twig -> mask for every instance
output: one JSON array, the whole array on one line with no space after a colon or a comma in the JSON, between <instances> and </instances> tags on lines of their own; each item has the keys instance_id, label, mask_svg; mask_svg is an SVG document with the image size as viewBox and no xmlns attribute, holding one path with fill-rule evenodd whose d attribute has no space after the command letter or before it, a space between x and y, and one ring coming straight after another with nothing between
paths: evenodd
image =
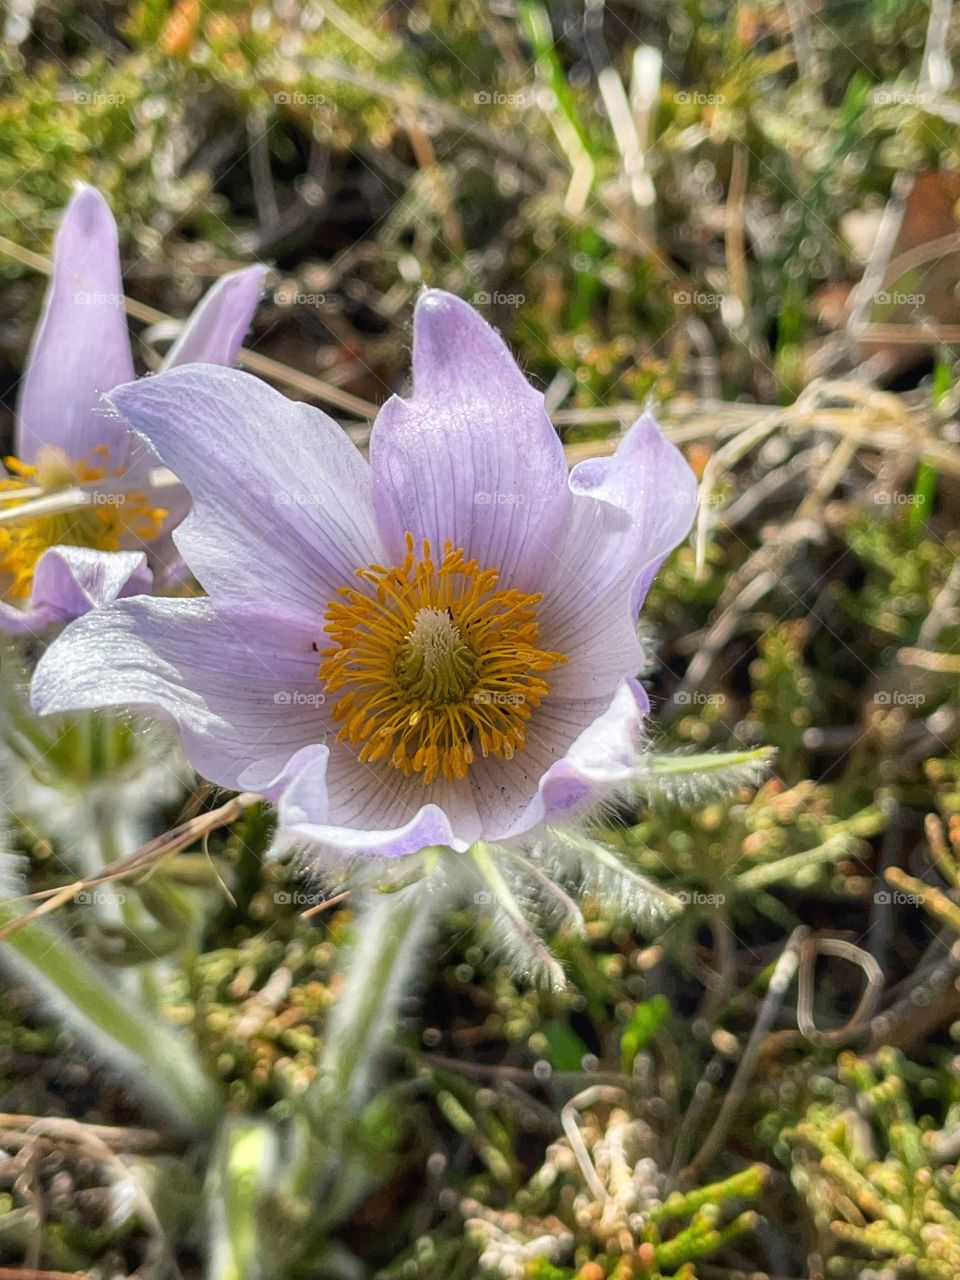
<instances>
[{"instance_id":1,"label":"twig","mask_svg":"<svg viewBox=\"0 0 960 1280\"><path fill-rule=\"evenodd\" d=\"M259 801L260 797L252 793L240 793L219 808L192 818L144 844L130 854L110 864L110 868L97 875L82 879L59 888L44 890L7 901L12 902L42 901L39 906L10 921L0 929L0 942L32 920L50 913L73 898L78 893L101 884L118 880L154 864L165 857L187 847L210 832L234 821L247 808Z\"/></svg>"},{"instance_id":2,"label":"twig","mask_svg":"<svg viewBox=\"0 0 960 1280\"><path fill-rule=\"evenodd\" d=\"M456 252L463 252L464 234L444 171L438 163L432 142L411 102L406 97L400 97L397 112L398 119L408 138L419 169L432 186L445 240Z\"/></svg>"},{"instance_id":3,"label":"twig","mask_svg":"<svg viewBox=\"0 0 960 1280\"><path fill-rule=\"evenodd\" d=\"M871 254L860 281L854 289L849 302L850 312L845 331L847 349L856 342L863 340L866 326L864 321L878 290L882 286L905 213L907 199L914 186L914 175L906 173L898 173L892 182L890 197L884 210Z\"/></svg>"},{"instance_id":4,"label":"twig","mask_svg":"<svg viewBox=\"0 0 960 1280\"><path fill-rule=\"evenodd\" d=\"M744 1098L761 1053L762 1044L778 1012L799 965L801 947L810 932L804 925L793 931L782 954L775 967L765 996L741 1059L712 1128L697 1153L682 1174L683 1182L693 1182L703 1167L711 1161L720 1149L735 1115Z\"/></svg>"},{"instance_id":5,"label":"twig","mask_svg":"<svg viewBox=\"0 0 960 1280\"><path fill-rule=\"evenodd\" d=\"M89 1272L71 1272L40 1270L30 1267L8 1267L0 1266L0 1280L88 1280Z\"/></svg>"},{"instance_id":6,"label":"twig","mask_svg":"<svg viewBox=\"0 0 960 1280\"><path fill-rule=\"evenodd\" d=\"M792 34L794 56L800 81L813 88L819 97L816 69L816 46L811 36L807 19L814 14L813 10L799 0L786 0L785 7Z\"/></svg>"},{"instance_id":7,"label":"twig","mask_svg":"<svg viewBox=\"0 0 960 1280\"><path fill-rule=\"evenodd\" d=\"M580 1112L585 1108L601 1103L615 1104L623 1102L623 1090L601 1085L593 1085L571 1099L563 1108L561 1114L562 1127L579 1166L585 1182L598 1202L602 1203L610 1199L610 1194L598 1175L580 1131L578 1121Z\"/></svg>"},{"instance_id":8,"label":"twig","mask_svg":"<svg viewBox=\"0 0 960 1280\"><path fill-rule=\"evenodd\" d=\"M950 615L955 615L958 596L960 592L960 557L954 563L944 584L938 593L917 635L916 649L928 649L935 643L942 627L952 620Z\"/></svg>"},{"instance_id":9,"label":"twig","mask_svg":"<svg viewBox=\"0 0 960 1280\"><path fill-rule=\"evenodd\" d=\"M33 1131L42 1136L51 1128L61 1135L69 1128L73 1126L76 1141L85 1148L88 1154L99 1161L112 1175L115 1181L130 1188L138 1206L141 1219L147 1230L166 1255L170 1273L178 1280L182 1280L181 1273L177 1265L173 1248L150 1199L121 1158L89 1126L64 1118L47 1119L39 1118L33 1124Z\"/></svg>"},{"instance_id":10,"label":"twig","mask_svg":"<svg viewBox=\"0 0 960 1280\"><path fill-rule=\"evenodd\" d=\"M60 1121L57 1117L42 1117L12 1113L0 1113L0 1129L20 1131L30 1134L41 1123L45 1135L51 1138L73 1142L83 1141L83 1131L89 1131L94 1138L115 1150L131 1152L149 1151L170 1146L170 1137L155 1130L85 1123L71 1120Z\"/></svg>"},{"instance_id":11,"label":"twig","mask_svg":"<svg viewBox=\"0 0 960 1280\"><path fill-rule=\"evenodd\" d=\"M750 307L750 287L744 221L744 205L747 192L749 169L749 151L741 144L735 144L733 149L730 180L724 223L726 267L731 288L741 305L743 321L745 325Z\"/></svg>"},{"instance_id":12,"label":"twig","mask_svg":"<svg viewBox=\"0 0 960 1280\"><path fill-rule=\"evenodd\" d=\"M474 1076L525 1085L542 1086L543 1081L533 1070L501 1064L485 1063L426 1053L418 1056L418 1060L424 1061L436 1069L469 1076ZM549 1077L552 1083L579 1083L588 1078L596 1083L608 1084L621 1091L631 1091L635 1083L631 1078L615 1072L555 1071Z\"/></svg>"},{"instance_id":13,"label":"twig","mask_svg":"<svg viewBox=\"0 0 960 1280\"><path fill-rule=\"evenodd\" d=\"M300 913L302 919L306 919L326 911L350 897L350 891L346 890L338 894L315 905Z\"/></svg>"},{"instance_id":14,"label":"twig","mask_svg":"<svg viewBox=\"0 0 960 1280\"><path fill-rule=\"evenodd\" d=\"M800 1033L815 1046L844 1044L861 1035L866 1029L879 1004L884 984L883 973L875 958L867 952L844 939L827 937L812 937L805 940L801 948L798 978L797 1020ZM823 1032L815 1026L813 1014L815 962L820 954L843 959L860 968L864 974L866 985L863 995L852 1015L844 1026Z\"/></svg>"},{"instance_id":15,"label":"twig","mask_svg":"<svg viewBox=\"0 0 960 1280\"><path fill-rule=\"evenodd\" d=\"M249 167L262 239L269 237L279 220L279 210L271 174L269 138L269 125L265 109L252 110L247 121L247 132L249 144Z\"/></svg>"}]
</instances>

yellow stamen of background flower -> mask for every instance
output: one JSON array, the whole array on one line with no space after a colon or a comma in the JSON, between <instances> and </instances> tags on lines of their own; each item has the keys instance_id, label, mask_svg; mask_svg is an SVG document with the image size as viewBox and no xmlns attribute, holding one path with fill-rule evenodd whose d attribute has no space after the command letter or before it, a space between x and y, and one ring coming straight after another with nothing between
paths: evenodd
<instances>
[{"instance_id":1,"label":"yellow stamen of background flower","mask_svg":"<svg viewBox=\"0 0 960 1280\"><path fill-rule=\"evenodd\" d=\"M326 609L324 629L334 644L323 651L318 675L329 694L340 693L331 711L339 726L338 739L360 746L360 761L384 760L407 775L418 773L427 785L440 774L449 780L464 778L477 755L510 758L525 745L528 719L551 687L542 674L567 661L563 654L539 649L536 607L542 596L498 587L498 570L482 568L448 543L438 564L433 561L429 541L416 556L412 534L407 533L405 561L398 567L371 566L357 571L367 589L344 587Z\"/></svg>"},{"instance_id":2,"label":"yellow stamen of background flower","mask_svg":"<svg viewBox=\"0 0 960 1280\"><path fill-rule=\"evenodd\" d=\"M4 597L20 602L30 596L36 564L46 550L58 544L113 552L135 541L150 541L160 534L168 511L149 505L147 492L120 490L116 492L93 492L90 502L62 512L0 524L0 588ZM100 446L92 452L103 458L103 466L69 459L63 451L51 446L40 450L36 464L28 464L12 456L4 459L9 475L0 477L0 494L13 495L3 502L4 511L30 500L30 491L41 487L45 496L79 484L88 484L124 474L122 469L109 471L107 447ZM23 489L28 493L21 500L14 495Z\"/></svg>"}]
</instances>

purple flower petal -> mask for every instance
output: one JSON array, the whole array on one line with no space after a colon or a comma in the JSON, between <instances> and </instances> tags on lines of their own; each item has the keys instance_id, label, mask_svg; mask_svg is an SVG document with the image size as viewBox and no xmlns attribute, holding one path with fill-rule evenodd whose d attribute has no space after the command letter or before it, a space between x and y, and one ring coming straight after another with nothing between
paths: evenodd
<instances>
[{"instance_id":1,"label":"purple flower petal","mask_svg":"<svg viewBox=\"0 0 960 1280\"><path fill-rule=\"evenodd\" d=\"M31 607L24 609L18 608L0 600L0 631L9 635L25 636L30 635L40 638L48 628L63 621L54 610L48 607L43 609Z\"/></svg>"},{"instance_id":2,"label":"purple flower petal","mask_svg":"<svg viewBox=\"0 0 960 1280\"><path fill-rule=\"evenodd\" d=\"M567 663L550 673L551 698L612 698L623 677L635 675L644 665L644 653L636 631L636 620L643 597L666 553L684 537L693 519L696 496L696 478L678 450L663 437L653 418L645 414L627 434L613 457L581 463L572 471L573 511L563 538L558 540L542 585L544 599L538 611L541 645L566 654Z\"/></svg>"},{"instance_id":3,"label":"purple flower petal","mask_svg":"<svg viewBox=\"0 0 960 1280\"><path fill-rule=\"evenodd\" d=\"M40 448L55 445L72 459L88 459L92 448L105 444L110 450L110 467L124 466L131 438L123 424L102 406L101 393L132 378L134 371L124 306L116 223L103 197L93 188L83 187L69 203L54 245L54 270L28 359L19 401L15 453L25 461L34 461Z\"/></svg>"},{"instance_id":4,"label":"purple flower petal","mask_svg":"<svg viewBox=\"0 0 960 1280\"><path fill-rule=\"evenodd\" d=\"M278 807L280 825L285 834L340 856L397 857L415 853L428 846L439 845L463 851L480 835L479 825L465 785L448 783L430 789L428 803L421 783L413 786L393 769L358 764L343 748L307 747L288 765Z\"/></svg>"},{"instance_id":5,"label":"purple flower petal","mask_svg":"<svg viewBox=\"0 0 960 1280\"><path fill-rule=\"evenodd\" d=\"M143 552L103 552L81 548L63 546L48 549L40 558L35 569L30 604L25 611L0 601L0 630L13 634L38 633L48 626L68 621L119 598L133 596L150 591L152 578Z\"/></svg>"},{"instance_id":6,"label":"purple flower petal","mask_svg":"<svg viewBox=\"0 0 960 1280\"><path fill-rule=\"evenodd\" d=\"M344 432L322 411L291 401L251 375L207 365L190 365L116 389L110 397L127 420L152 442L164 463L178 475L192 495L193 509L175 535L175 542L195 576L214 599L249 603L262 598L316 624L318 633L325 607L341 586L355 582L356 570L381 560L383 553L373 513L369 467Z\"/></svg>"},{"instance_id":7,"label":"purple flower petal","mask_svg":"<svg viewBox=\"0 0 960 1280\"><path fill-rule=\"evenodd\" d=\"M206 293L187 321L179 337L168 352L163 363L164 369L195 362L232 366L250 324L262 290L266 267L254 266L226 274ZM168 511L163 534L149 545L148 551L158 587L173 584L189 575L171 536L189 512L191 505L189 493L181 486L165 488L154 505L161 506ZM131 433L136 443L132 451L130 475L136 475L147 485L150 469L161 462L152 446L141 436Z\"/></svg>"},{"instance_id":8,"label":"purple flower petal","mask_svg":"<svg viewBox=\"0 0 960 1280\"><path fill-rule=\"evenodd\" d=\"M119 598L138 595L150 590L152 578L144 553L135 551L105 552L76 547L62 546L50 548L39 558L34 575L32 596L35 606L56 608L64 618L76 617Z\"/></svg>"},{"instance_id":9,"label":"purple flower petal","mask_svg":"<svg viewBox=\"0 0 960 1280\"><path fill-rule=\"evenodd\" d=\"M636 680L623 680L610 703L582 728L584 707L555 700L539 709L531 723L528 749L509 762L491 758L477 763L471 774L487 840L517 837L547 821L572 817L603 798L634 775L642 744L642 725L650 706L645 692ZM556 753L560 743L565 744L559 760Z\"/></svg>"},{"instance_id":10,"label":"purple flower petal","mask_svg":"<svg viewBox=\"0 0 960 1280\"><path fill-rule=\"evenodd\" d=\"M414 319L413 392L409 398L394 397L381 409L373 428L370 451L377 514L393 563L402 561L405 532L429 541L437 554L448 540L484 567L498 567L504 584L535 590L539 572L563 526L570 504L563 450L545 412L542 396L526 381L500 337L468 304L446 293L432 289L419 298Z\"/></svg>"},{"instance_id":11,"label":"purple flower petal","mask_svg":"<svg viewBox=\"0 0 960 1280\"><path fill-rule=\"evenodd\" d=\"M598 568L608 576L622 567L632 576L631 607L636 618L648 588L666 555L685 538L696 512L697 479L680 451L662 433L653 416L646 412L628 431L612 458L589 459L574 466L570 476L570 486L575 494L608 503L628 514L633 528Z\"/></svg>"},{"instance_id":12,"label":"purple flower petal","mask_svg":"<svg viewBox=\"0 0 960 1280\"><path fill-rule=\"evenodd\" d=\"M31 687L32 705L42 714L107 706L146 708L172 718L179 726L186 752L203 776L227 788L265 790L297 751L322 739L327 731L322 687L316 677L317 661L310 630L268 608L223 611L207 600L173 600L143 597L106 606L76 621L58 637L39 661Z\"/></svg>"},{"instance_id":13,"label":"purple flower petal","mask_svg":"<svg viewBox=\"0 0 960 1280\"><path fill-rule=\"evenodd\" d=\"M182 484L166 485L159 489L149 487L149 467L142 481L150 497L150 505L166 511L161 534L145 545L150 566L152 570L157 591L176 585L189 579L190 573L174 542L176 531L191 509L190 495ZM146 451L150 448L141 437L136 437ZM152 461L154 465L161 465L154 454Z\"/></svg>"},{"instance_id":14,"label":"purple flower petal","mask_svg":"<svg viewBox=\"0 0 960 1280\"><path fill-rule=\"evenodd\" d=\"M567 662L549 672L550 697L581 699L604 698L608 703L624 676L636 674L643 665L644 655L629 602L630 575L640 567L636 561L624 568L624 545L632 536L631 520L626 512L605 501L575 496L568 528L555 547L542 584L543 600L538 609L541 647L565 654Z\"/></svg>"},{"instance_id":15,"label":"purple flower petal","mask_svg":"<svg viewBox=\"0 0 960 1280\"><path fill-rule=\"evenodd\" d=\"M168 352L163 363L164 369L195 362L232 366L248 329L261 294L266 268L258 265L225 274L212 286L194 309L181 333Z\"/></svg>"}]
</instances>

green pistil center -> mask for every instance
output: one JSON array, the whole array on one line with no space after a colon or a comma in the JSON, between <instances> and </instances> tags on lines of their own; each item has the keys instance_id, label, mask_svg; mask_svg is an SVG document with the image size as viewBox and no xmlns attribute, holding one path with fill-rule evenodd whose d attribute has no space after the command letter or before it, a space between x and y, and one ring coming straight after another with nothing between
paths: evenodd
<instances>
[{"instance_id":1,"label":"green pistil center","mask_svg":"<svg viewBox=\"0 0 960 1280\"><path fill-rule=\"evenodd\" d=\"M416 613L413 627L407 634L397 653L395 672L402 689L414 699L434 705L463 701L475 685L477 677L475 657L450 614L443 609L423 608Z\"/></svg>"}]
</instances>

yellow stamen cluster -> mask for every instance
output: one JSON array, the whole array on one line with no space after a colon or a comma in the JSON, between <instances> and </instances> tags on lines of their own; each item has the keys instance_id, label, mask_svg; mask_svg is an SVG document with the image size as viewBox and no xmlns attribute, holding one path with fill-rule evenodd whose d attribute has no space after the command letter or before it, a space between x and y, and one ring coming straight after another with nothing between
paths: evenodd
<instances>
[{"instance_id":1,"label":"yellow stamen cluster","mask_svg":"<svg viewBox=\"0 0 960 1280\"><path fill-rule=\"evenodd\" d=\"M324 628L333 644L320 652L323 660L318 673L328 693L341 693L331 711L339 726L338 740L360 745L360 761L384 760L407 775L418 773L427 785L440 774L450 780L464 778L477 755L509 758L526 743L526 723L551 687L542 674L567 661L562 653L539 650L536 607L542 596L498 588L499 575L496 569L483 569L448 542L439 563L433 561L429 541L416 556L413 536L407 533L405 561L398 567L371 566L357 571L365 588L344 587L326 609Z\"/></svg>"},{"instance_id":2,"label":"yellow stamen cluster","mask_svg":"<svg viewBox=\"0 0 960 1280\"><path fill-rule=\"evenodd\" d=\"M161 533L168 511L150 506L145 490L91 494L92 501L65 511L0 524L0 588L4 597L18 602L29 598L36 564L47 548L62 545L114 552L135 541L151 541ZM9 475L0 477L0 512L28 503L38 487L45 496L76 485L87 484L124 474L122 469L110 472L107 447L100 446L92 452L103 458L103 466L70 460L61 450L50 447L40 451L36 464L27 464L12 456L4 459Z\"/></svg>"}]
</instances>

